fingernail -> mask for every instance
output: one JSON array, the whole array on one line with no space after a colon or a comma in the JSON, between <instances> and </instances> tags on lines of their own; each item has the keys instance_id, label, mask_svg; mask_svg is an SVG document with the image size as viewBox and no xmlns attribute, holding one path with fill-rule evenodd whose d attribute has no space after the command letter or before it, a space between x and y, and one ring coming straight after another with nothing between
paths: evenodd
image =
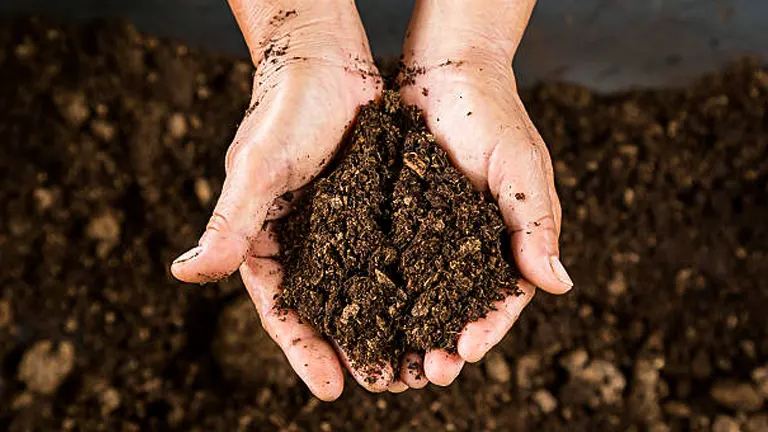
<instances>
[{"instance_id":1,"label":"fingernail","mask_svg":"<svg viewBox=\"0 0 768 432\"><path fill-rule=\"evenodd\" d=\"M203 250L202 246L197 246L187 251L181 255L173 261L173 264L179 264L193 259L199 255Z\"/></svg>"},{"instance_id":2,"label":"fingernail","mask_svg":"<svg viewBox=\"0 0 768 432\"><path fill-rule=\"evenodd\" d=\"M554 274L557 278L559 280L570 287L573 287L573 282L558 257L554 256L550 256L550 261L551 267Z\"/></svg>"}]
</instances>

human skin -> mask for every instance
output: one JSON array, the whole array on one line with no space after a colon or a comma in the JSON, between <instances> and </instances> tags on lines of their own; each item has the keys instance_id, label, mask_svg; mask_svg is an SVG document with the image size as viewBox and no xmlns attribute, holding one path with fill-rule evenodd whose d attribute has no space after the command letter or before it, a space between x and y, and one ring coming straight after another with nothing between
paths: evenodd
<instances>
[{"instance_id":1,"label":"human skin","mask_svg":"<svg viewBox=\"0 0 768 432\"><path fill-rule=\"evenodd\" d=\"M211 282L239 271L267 332L283 350L292 366L313 393L322 400L335 400L343 391L342 365L347 366L357 381L371 391L404 390L406 386L397 380L391 366L385 365L375 381L368 382L365 375L349 367L346 357L309 325L300 322L296 313L281 316L274 309L274 298L281 282L281 268L274 259L278 249L269 221L284 216L289 205L278 198L287 192L298 190L312 180L332 159L361 106L381 96L382 87L358 13L352 0L230 0L230 5L246 41L256 70L250 106L228 150L225 161L226 177L220 197L198 245L178 258L171 266L172 273L180 280L195 283Z\"/></svg>"},{"instance_id":2,"label":"human skin","mask_svg":"<svg viewBox=\"0 0 768 432\"><path fill-rule=\"evenodd\" d=\"M179 257L170 268L177 279L203 284L239 271L267 332L281 346L293 368L316 396L324 401L337 398L343 389L342 367L348 368L355 379L368 390L397 392L425 386L429 381L442 386L454 381L465 361L477 361L502 338L534 293L533 284L523 281L524 296L509 297L484 319L468 325L460 337L457 356L436 350L423 357L408 353L399 372L384 364L373 382L350 366L343 352L292 313L282 318L274 310L274 298L281 282L281 268L274 259L279 247L272 232L273 220L284 216L291 205L280 198L285 192L298 190L318 175L338 149L360 106L380 96L382 88L354 2L327 0L229 0L257 68L249 111L246 115L228 151L225 164L227 174L222 193L198 246ZM420 106L440 145L448 151L454 162L480 189L489 189L497 198L512 235L515 258L526 279L551 292L566 292L572 285L564 270L553 273L561 213L553 185L551 164L544 145L518 99L510 63L534 3L526 1L482 1L418 1L405 47L405 63L427 67L428 71L400 91L407 102ZM439 66L447 60L464 63L451 67ZM489 3L507 12L501 18ZM525 193L524 201L513 197L518 193ZM516 31L499 32L512 26Z\"/></svg>"},{"instance_id":3,"label":"human skin","mask_svg":"<svg viewBox=\"0 0 768 432\"><path fill-rule=\"evenodd\" d=\"M403 82L401 93L405 102L418 106L424 112L426 123L440 145L445 149L454 163L480 190L489 191L498 202L510 235L514 260L524 278L519 282L524 295L505 298L485 318L467 325L460 335L456 354L439 351L428 352L424 358L424 375L431 383L447 386L457 377L465 362L476 362L504 337L535 293L534 285L554 294L566 293L574 285L559 259L558 241L561 223L561 209L555 188L552 164L546 146L529 117L518 95L512 61L535 4L535 0L417 0L404 46L404 63L407 68L422 70ZM411 387L423 386L425 382L416 380L402 368L401 378Z\"/></svg>"}]
</instances>

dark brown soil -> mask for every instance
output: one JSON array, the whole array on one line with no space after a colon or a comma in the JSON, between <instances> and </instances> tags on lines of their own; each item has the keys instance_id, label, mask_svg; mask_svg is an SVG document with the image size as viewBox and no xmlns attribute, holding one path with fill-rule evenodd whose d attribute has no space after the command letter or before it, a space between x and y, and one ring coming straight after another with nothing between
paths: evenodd
<instances>
[{"instance_id":1,"label":"dark brown soil","mask_svg":"<svg viewBox=\"0 0 768 432\"><path fill-rule=\"evenodd\" d=\"M311 184L280 231L285 278L280 299L281 308L297 310L301 317L338 343L347 353L353 366L372 371L387 361L396 367L402 354L407 350L422 352L437 348L455 352L458 335L467 323L479 319L508 294L518 294L514 271L505 260L501 248L504 225L497 205L475 190L469 180L450 164L447 154L433 141L417 108L403 106L397 93L386 91L383 98L362 108L348 144L332 171Z\"/></svg>"},{"instance_id":2,"label":"dark brown soil","mask_svg":"<svg viewBox=\"0 0 768 432\"><path fill-rule=\"evenodd\" d=\"M564 213L562 256L578 288L565 297L538 294L506 339L479 364L466 366L455 385L396 394L370 395L349 379L343 398L332 404L320 403L309 394L261 330L238 277L202 287L181 285L168 275L168 262L194 242L206 223L222 181L224 153L249 100L252 70L247 62L221 58L143 36L115 23L68 28L27 20L0 23L0 373L0 430L543 430L709 430L713 427L765 431L768 364L768 131L768 71L748 61L682 89L603 96L566 84L546 84L524 94L528 109L552 151Z\"/></svg>"}]
</instances>

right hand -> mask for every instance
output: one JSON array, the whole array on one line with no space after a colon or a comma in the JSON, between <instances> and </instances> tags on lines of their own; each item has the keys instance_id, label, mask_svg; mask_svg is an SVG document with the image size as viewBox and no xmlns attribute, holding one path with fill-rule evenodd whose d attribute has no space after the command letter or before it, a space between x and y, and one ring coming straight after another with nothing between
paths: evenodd
<instances>
[{"instance_id":1,"label":"right hand","mask_svg":"<svg viewBox=\"0 0 768 432\"><path fill-rule=\"evenodd\" d=\"M292 366L313 393L322 400L335 400L343 390L342 362L348 364L315 329L299 320L295 312L282 316L274 309L274 299L281 281L280 267L274 259L278 249L269 221L284 216L287 205L278 197L307 185L330 162L355 118L359 107L380 96L383 86L374 65L367 39L352 1L315 0L311 1L290 0L267 2L231 0L230 3L249 46L256 69L250 106L225 157L226 177L220 197L204 233L196 246L175 260L171 268L173 275L184 282L201 283L216 281L239 270L265 329L284 352ZM354 377L370 391L396 390L405 386L392 385L394 374L390 368L371 384L361 373L351 370Z\"/></svg>"}]
</instances>

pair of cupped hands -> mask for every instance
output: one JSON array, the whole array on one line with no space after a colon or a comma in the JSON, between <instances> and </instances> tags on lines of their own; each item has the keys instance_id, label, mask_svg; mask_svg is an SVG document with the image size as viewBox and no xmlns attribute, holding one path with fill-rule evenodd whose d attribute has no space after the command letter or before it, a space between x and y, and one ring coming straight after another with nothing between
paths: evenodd
<instances>
[{"instance_id":1,"label":"pair of cupped hands","mask_svg":"<svg viewBox=\"0 0 768 432\"><path fill-rule=\"evenodd\" d=\"M382 89L362 24L352 0L292 0L276 1L230 0L230 4L248 44L256 69L250 106L228 150L225 163L226 177L218 202L199 244L172 263L172 273L180 280L196 283L213 282L238 270L267 332L284 352L295 371L318 398L329 402L342 395L345 367L366 390L400 392L429 384L448 385L458 376L465 362L477 362L502 339L534 295L535 285L551 293L565 293L573 285L559 259L558 240L561 222L561 209L554 185L552 165L546 146L530 120L518 96L511 61L532 8L507 11L511 16L499 17L499 11L480 11L469 2L418 1L404 45L404 66L421 70L404 80L400 92L404 101L423 110L427 125L451 159L479 190L489 191L498 203L509 231L513 258L525 280L519 282L524 295L506 297L483 319L467 324L460 335L456 354L437 349L424 354L406 353L399 368L382 364L382 372L370 377L350 363L343 350L293 313L281 314L273 306L282 279L281 268L274 258L279 251L273 222L290 212L290 204L280 197L300 189L318 176L339 149L361 106L380 97ZM502 22L495 31L492 22L502 18Z\"/></svg>"}]
</instances>

